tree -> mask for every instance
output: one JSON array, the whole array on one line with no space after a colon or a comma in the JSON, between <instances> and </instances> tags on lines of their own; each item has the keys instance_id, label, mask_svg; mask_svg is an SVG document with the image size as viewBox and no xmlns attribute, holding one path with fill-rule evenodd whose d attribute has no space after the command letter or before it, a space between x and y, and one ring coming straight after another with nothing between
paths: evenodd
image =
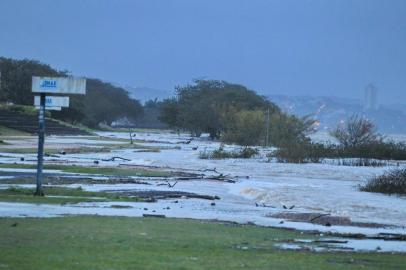
<instances>
[{"instance_id":1,"label":"tree","mask_svg":"<svg viewBox=\"0 0 406 270\"><path fill-rule=\"evenodd\" d=\"M269 108L273 112L279 111L278 107L263 97L241 85L228 83L224 81L210 80L195 80L193 84L176 87L177 93L177 97L175 98L164 100L162 108L161 120L170 126L190 131L192 135L198 136L203 132L209 132L211 139L220 138L222 133L226 130L227 123L234 113L244 110L253 110Z\"/></svg>"},{"instance_id":2,"label":"tree","mask_svg":"<svg viewBox=\"0 0 406 270\"><path fill-rule=\"evenodd\" d=\"M179 122L178 124L179 118L179 108L177 102L175 98L171 98L163 101L161 105L161 109L160 113L159 120L165 123L170 127L172 128L176 128L180 126Z\"/></svg>"},{"instance_id":3,"label":"tree","mask_svg":"<svg viewBox=\"0 0 406 270\"><path fill-rule=\"evenodd\" d=\"M122 88L114 86L97 79L87 79L87 94L84 96L71 95L70 100L70 108L65 108L61 111L51 111L52 117L73 123L82 123L94 127L103 122L109 124L113 121L123 117L134 119L142 115L143 111L141 104L136 100L130 99L127 92ZM0 57L0 70L2 74L2 85L0 91L0 101L23 105L33 105L34 95L31 91L31 84L32 76L50 76L63 77L68 75L68 71L59 71L54 69L48 65L32 60L16 60L8 58Z\"/></svg>"},{"instance_id":4,"label":"tree","mask_svg":"<svg viewBox=\"0 0 406 270\"><path fill-rule=\"evenodd\" d=\"M281 147L285 147L291 145L305 143L309 141L308 134L312 132L312 127L315 121L308 117L299 118L293 115L289 115L281 112L277 112L270 115L269 131L269 139L270 145Z\"/></svg>"},{"instance_id":5,"label":"tree","mask_svg":"<svg viewBox=\"0 0 406 270\"><path fill-rule=\"evenodd\" d=\"M243 110L234 114L228 123L226 124L227 128L222 137L222 140L226 142L239 144L240 145L247 146L260 145L264 138L264 133L265 119L264 112L260 110Z\"/></svg>"},{"instance_id":6,"label":"tree","mask_svg":"<svg viewBox=\"0 0 406 270\"><path fill-rule=\"evenodd\" d=\"M350 117L346 123L347 124L337 126L334 130L330 132L330 135L336 138L342 146L347 147L356 147L363 146L375 143L382 141L382 137L377 133L375 125L369 120L359 116L355 115Z\"/></svg>"},{"instance_id":7,"label":"tree","mask_svg":"<svg viewBox=\"0 0 406 270\"><path fill-rule=\"evenodd\" d=\"M5 101L23 105L32 105L33 103L34 93L31 92L31 84L32 76L66 76L66 72L63 72L52 69L49 65L44 64L37 61L25 59L23 60L16 60L4 57L0 57L0 70L2 74L2 88L1 101Z\"/></svg>"}]
</instances>

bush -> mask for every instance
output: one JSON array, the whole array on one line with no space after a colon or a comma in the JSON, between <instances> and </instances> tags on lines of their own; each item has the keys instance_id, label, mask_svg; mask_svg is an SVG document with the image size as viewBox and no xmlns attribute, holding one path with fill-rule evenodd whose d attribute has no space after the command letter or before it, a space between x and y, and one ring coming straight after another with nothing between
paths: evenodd
<instances>
[{"instance_id":1,"label":"bush","mask_svg":"<svg viewBox=\"0 0 406 270\"><path fill-rule=\"evenodd\" d=\"M360 187L360 191L372 192L376 192L388 194L401 194L406 195L406 169L398 169L390 171L380 176L374 178L368 181L365 185Z\"/></svg>"},{"instance_id":2,"label":"bush","mask_svg":"<svg viewBox=\"0 0 406 270\"><path fill-rule=\"evenodd\" d=\"M315 143L305 142L301 143L293 143L277 149L268 155L269 158L277 158L278 162L287 163L309 163L307 162L319 163L322 156L326 155L322 153L326 152L324 145Z\"/></svg>"},{"instance_id":3,"label":"bush","mask_svg":"<svg viewBox=\"0 0 406 270\"><path fill-rule=\"evenodd\" d=\"M237 158L243 158L247 159L252 157L255 155L259 154L259 153L258 149L254 148L246 147L238 151L225 151L222 145L219 147L220 148L213 151L204 152L200 152L199 157L201 159L216 159Z\"/></svg>"},{"instance_id":4,"label":"bush","mask_svg":"<svg viewBox=\"0 0 406 270\"><path fill-rule=\"evenodd\" d=\"M329 160L322 162L324 163L332 165L346 166L363 167L382 167L392 165L392 163L388 161L384 161L372 159L358 158L349 158L351 159L345 158L347 159L337 159Z\"/></svg>"},{"instance_id":5,"label":"bush","mask_svg":"<svg viewBox=\"0 0 406 270\"><path fill-rule=\"evenodd\" d=\"M293 145L295 146L299 145L300 146L311 141L307 136L314 131L313 126L314 122L315 121L308 117L298 118L295 116L277 112L270 115L269 130L268 138L265 140L269 143L267 144L278 147L288 147Z\"/></svg>"},{"instance_id":6,"label":"bush","mask_svg":"<svg viewBox=\"0 0 406 270\"><path fill-rule=\"evenodd\" d=\"M345 125L339 126L334 130L330 134L338 140L342 146L347 147L356 147L378 143L382 141L382 137L376 132L376 126L371 122L367 119L355 115L348 119Z\"/></svg>"},{"instance_id":7,"label":"bush","mask_svg":"<svg viewBox=\"0 0 406 270\"><path fill-rule=\"evenodd\" d=\"M323 161L323 159L343 159L336 165L361 166L383 166L387 165L381 160L406 160L406 144L402 143L388 142L378 142L356 146L350 146L346 147L341 145L326 145L318 143L305 142L291 144L281 147L269 155L267 157L275 157L279 162L290 163L305 163L309 162L318 163ZM356 159L354 160L344 160L346 159Z\"/></svg>"}]
</instances>

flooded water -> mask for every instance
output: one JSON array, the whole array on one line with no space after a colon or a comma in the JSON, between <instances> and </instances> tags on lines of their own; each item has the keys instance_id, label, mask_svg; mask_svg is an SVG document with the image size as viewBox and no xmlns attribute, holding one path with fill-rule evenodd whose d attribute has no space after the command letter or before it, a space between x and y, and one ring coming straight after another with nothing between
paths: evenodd
<instances>
[{"instance_id":1,"label":"flooded water","mask_svg":"<svg viewBox=\"0 0 406 270\"><path fill-rule=\"evenodd\" d=\"M220 143L211 141L204 137L188 142L190 137L184 134L142 132L136 134L137 144L163 148L158 152L139 152L133 149L122 149L107 153L68 154L59 157L68 163L80 165L89 165L98 160L99 164L93 166L130 166L135 165L154 166L171 170L199 173L208 176L221 174L233 179L235 183L199 180L180 181L172 188L161 184L172 179L152 179L149 185L136 184L96 185L74 184L69 187L81 187L86 190L93 191L131 190L135 191L150 190L166 190L188 192L221 197L213 205L210 201L199 199L179 199L176 204L172 199L160 200L155 203L119 203L123 208L112 207L112 203L83 203L72 205L41 205L6 203L0 203L0 216L27 217L47 217L70 214L87 214L133 216L141 216L146 213L162 214L168 217L224 220L242 223L251 223L263 226L272 226L333 233L361 233L371 237L380 233L389 233L406 234L406 198L358 191L358 186L373 176L381 174L392 167L353 167L322 164L283 164L267 161L266 154L272 149L260 149L260 156L250 159L237 159L215 160L199 159L199 152L212 150L219 147ZM357 223L372 223L388 225L379 227L343 226L317 224L312 222L306 222L271 217L279 213L317 213L343 217ZM377 243L354 241L341 246L351 245L354 250L363 250L360 243L365 243L370 247L379 246L381 251L404 251L406 242ZM76 139L59 137L47 139L47 145L61 145L70 143L87 145L95 142L85 138ZM3 154L0 162L7 163L18 162L23 155L26 160L35 160L35 155ZM102 132L98 135L110 138L129 138L127 133ZM105 161L115 156L124 157L130 161L117 160ZM299 243L286 243L280 248L292 248ZM239 146L225 145L226 150L236 150ZM51 173L63 173L55 170ZM3 188L9 186L0 184Z\"/></svg>"}]
</instances>

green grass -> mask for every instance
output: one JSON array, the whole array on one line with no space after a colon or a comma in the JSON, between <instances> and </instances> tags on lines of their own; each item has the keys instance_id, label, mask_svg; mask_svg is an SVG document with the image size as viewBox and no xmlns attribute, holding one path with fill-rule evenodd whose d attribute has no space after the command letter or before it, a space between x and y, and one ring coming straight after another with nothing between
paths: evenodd
<instances>
[{"instance_id":1,"label":"green grass","mask_svg":"<svg viewBox=\"0 0 406 270\"><path fill-rule=\"evenodd\" d=\"M26 136L30 134L21 131L5 127L0 125L0 136Z\"/></svg>"},{"instance_id":2,"label":"green grass","mask_svg":"<svg viewBox=\"0 0 406 270\"><path fill-rule=\"evenodd\" d=\"M90 134L95 134L96 130L90 128L81 124L80 123L75 125L73 124L68 123L58 119L52 118L48 118L51 120L58 122L58 123L67 127L76 128L84 131L89 133Z\"/></svg>"},{"instance_id":3,"label":"green grass","mask_svg":"<svg viewBox=\"0 0 406 270\"><path fill-rule=\"evenodd\" d=\"M320 253L289 251L280 251L272 245L280 239L305 238L312 238L313 236L286 230L189 220L84 216L41 219L29 218L0 218L0 269L36 270L59 269L82 270L95 269L260 269L292 269L296 270L309 269L314 270L347 269L406 269L406 262L404 255L339 253Z\"/></svg>"},{"instance_id":4,"label":"green grass","mask_svg":"<svg viewBox=\"0 0 406 270\"><path fill-rule=\"evenodd\" d=\"M84 146L73 148L62 148L64 149L46 148L44 150L46 154L59 154L62 150L67 154L93 153L106 153L110 152L114 150L129 149L144 150L148 152L160 152L160 148L156 147L146 146L138 144L104 144L99 147L91 146ZM20 148L0 147L0 152L7 153L26 154L30 154L37 153L37 147Z\"/></svg>"},{"instance_id":5,"label":"green grass","mask_svg":"<svg viewBox=\"0 0 406 270\"><path fill-rule=\"evenodd\" d=\"M134 197L122 196L114 193L98 192L93 192L85 191L80 188L49 187L45 186L44 185L43 189L46 196L33 196L35 189L24 188L16 187L11 187L7 189L0 189L0 201L10 202L14 202L44 204L65 204L69 203L92 202L119 201L139 201L139 199Z\"/></svg>"},{"instance_id":6,"label":"green grass","mask_svg":"<svg viewBox=\"0 0 406 270\"><path fill-rule=\"evenodd\" d=\"M67 173L93 174L107 175L116 176L128 176L151 177L169 177L175 175L176 173L166 171L138 168L129 168L107 167L95 167L77 166L73 166L52 164L44 165L44 169L53 170L60 170ZM0 164L0 168L32 169L36 168L36 164Z\"/></svg>"},{"instance_id":7,"label":"green grass","mask_svg":"<svg viewBox=\"0 0 406 270\"><path fill-rule=\"evenodd\" d=\"M21 105L15 105L17 104L12 105L4 104L0 104L0 109L7 110L12 112L23 113L21 114L32 115L37 115L38 113L37 109L33 106ZM47 112L47 116L48 115L51 113Z\"/></svg>"}]
</instances>

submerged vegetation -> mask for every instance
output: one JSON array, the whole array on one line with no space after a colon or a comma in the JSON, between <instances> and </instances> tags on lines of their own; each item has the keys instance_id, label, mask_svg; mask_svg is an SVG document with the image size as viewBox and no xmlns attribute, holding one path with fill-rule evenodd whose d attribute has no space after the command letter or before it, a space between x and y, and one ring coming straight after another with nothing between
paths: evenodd
<instances>
[{"instance_id":1,"label":"submerged vegetation","mask_svg":"<svg viewBox=\"0 0 406 270\"><path fill-rule=\"evenodd\" d=\"M224 150L224 146L220 146L218 149L211 151L204 151L199 153L199 158L202 159L216 159L237 158L243 158L247 159L259 154L259 150L255 148L246 147L239 150L229 151Z\"/></svg>"},{"instance_id":2,"label":"submerged vegetation","mask_svg":"<svg viewBox=\"0 0 406 270\"><path fill-rule=\"evenodd\" d=\"M397 194L406 195L406 168L398 169L389 171L384 174L380 176L375 177L371 179L364 185L360 187L361 191L371 192L375 192L389 194Z\"/></svg>"},{"instance_id":3,"label":"submerged vegetation","mask_svg":"<svg viewBox=\"0 0 406 270\"><path fill-rule=\"evenodd\" d=\"M406 160L406 143L386 142L382 141L365 145L353 146L345 146L341 145L306 142L299 144L292 144L279 148L267 156L271 158L276 158L279 162L292 163L307 163L309 162L318 163L322 162L326 159L333 159L342 160L341 164L336 165L349 165L368 166L379 166L386 163L384 161L394 160L395 161ZM352 161L344 159L353 159Z\"/></svg>"},{"instance_id":4,"label":"submerged vegetation","mask_svg":"<svg viewBox=\"0 0 406 270\"><path fill-rule=\"evenodd\" d=\"M338 140L339 144L332 144L312 143L309 139L293 140L293 143L283 145L267 156L270 158L276 158L279 162L294 163L305 163L309 162L318 163L322 162L326 159L334 159L339 160L338 165L363 166L381 166L386 163L382 161L396 160L406 160L406 144L402 142L385 141L381 135L377 134L375 126L369 120L354 116L348 120L346 125L337 127L331 134Z\"/></svg>"}]
</instances>

